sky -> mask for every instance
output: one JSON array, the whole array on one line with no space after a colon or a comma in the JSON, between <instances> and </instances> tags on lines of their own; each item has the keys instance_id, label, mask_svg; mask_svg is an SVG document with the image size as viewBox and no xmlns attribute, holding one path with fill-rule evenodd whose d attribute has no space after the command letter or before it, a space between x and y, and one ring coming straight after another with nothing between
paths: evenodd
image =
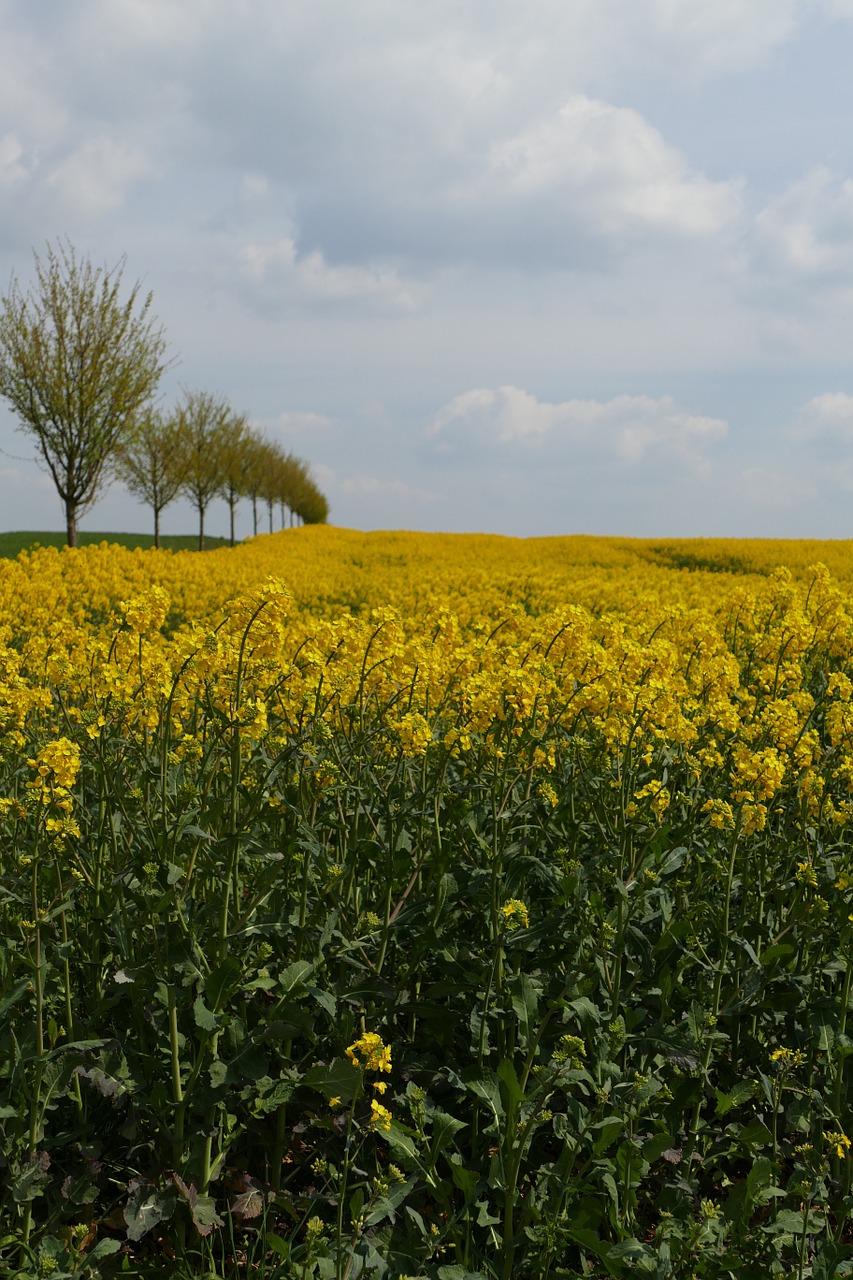
<instances>
[{"instance_id":1,"label":"sky","mask_svg":"<svg viewBox=\"0 0 853 1280\"><path fill-rule=\"evenodd\" d=\"M267 435L309 463L337 526L538 535L853 537L853 0L357 0L0 0L0 293L33 280L33 255L66 236L80 253L109 268L125 257L124 282L149 289L174 362L160 384L160 405L167 412L185 390L217 393ZM0 529L63 529L63 508L29 437L0 400ZM116 483L81 518L82 530L147 531L152 515ZM184 501L163 512L163 532L193 532L194 510ZM227 533L227 507L213 503L206 530ZM238 510L238 536L252 532L249 505Z\"/></svg>"}]
</instances>

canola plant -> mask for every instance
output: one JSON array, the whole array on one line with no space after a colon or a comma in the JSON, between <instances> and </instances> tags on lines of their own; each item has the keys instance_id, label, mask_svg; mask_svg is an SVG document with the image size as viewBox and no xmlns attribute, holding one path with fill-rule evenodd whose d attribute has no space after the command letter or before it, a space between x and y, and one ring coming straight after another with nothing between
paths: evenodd
<instances>
[{"instance_id":1,"label":"canola plant","mask_svg":"<svg viewBox=\"0 0 853 1280\"><path fill-rule=\"evenodd\" d=\"M853 594L853 544L373 534L311 526L202 556L97 548L35 551L0 565L0 1009L1 1220L8 1273L52 1259L71 1274L163 1265L269 1275L487 1277L849 1274L851 1191L848 1015L853 977Z\"/></svg>"}]
</instances>

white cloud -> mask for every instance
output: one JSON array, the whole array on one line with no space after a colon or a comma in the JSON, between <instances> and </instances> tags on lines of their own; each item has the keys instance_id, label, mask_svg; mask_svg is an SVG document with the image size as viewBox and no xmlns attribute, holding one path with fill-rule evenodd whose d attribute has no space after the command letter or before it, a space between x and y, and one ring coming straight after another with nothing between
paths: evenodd
<instances>
[{"instance_id":1,"label":"white cloud","mask_svg":"<svg viewBox=\"0 0 853 1280\"><path fill-rule=\"evenodd\" d=\"M606 235L619 236L641 228L691 236L711 236L733 220L739 210L739 183L714 182L691 170L685 160L639 112L576 94L555 114L495 146L490 155L488 184L491 197L500 200L502 193L520 201L539 202L550 197L559 199L568 222L583 219Z\"/></svg>"},{"instance_id":2,"label":"white cloud","mask_svg":"<svg viewBox=\"0 0 853 1280\"><path fill-rule=\"evenodd\" d=\"M422 287L413 282L402 279L394 268L385 266L330 265L318 249L301 255L293 238L288 236L275 241L248 243L239 252L238 257L246 277L264 298L284 298L296 292L303 300L324 303L370 301L405 310L417 308L423 294Z\"/></svg>"},{"instance_id":3,"label":"white cloud","mask_svg":"<svg viewBox=\"0 0 853 1280\"><path fill-rule=\"evenodd\" d=\"M542 402L534 395L513 385L493 389L477 388L457 396L440 410L426 431L438 455L450 458L471 450L487 455L505 450L541 459L553 450L581 450L586 458L612 459L630 468L653 458L675 460L702 471L708 465L704 450L724 437L728 425L720 419L690 414L678 407L672 398L620 395L608 401L574 399L559 403Z\"/></svg>"},{"instance_id":4,"label":"white cloud","mask_svg":"<svg viewBox=\"0 0 853 1280\"><path fill-rule=\"evenodd\" d=\"M848 446L853 445L853 396L843 392L826 392L812 398L802 408L793 425L791 433L794 440L821 444L833 443Z\"/></svg>"},{"instance_id":5,"label":"white cloud","mask_svg":"<svg viewBox=\"0 0 853 1280\"><path fill-rule=\"evenodd\" d=\"M97 217L114 211L122 204L130 187L156 173L156 168L145 152L122 140L116 140L106 137L94 137L85 141L52 170L47 182L58 191L62 199L78 214Z\"/></svg>"},{"instance_id":6,"label":"white cloud","mask_svg":"<svg viewBox=\"0 0 853 1280\"><path fill-rule=\"evenodd\" d=\"M647 7L633 0L624 0L635 12L635 21L651 24L662 41L686 55L691 69L722 73L749 68L764 60L771 51L792 35L806 6L802 0L651 0Z\"/></svg>"},{"instance_id":7,"label":"white cloud","mask_svg":"<svg viewBox=\"0 0 853 1280\"><path fill-rule=\"evenodd\" d=\"M835 284L853 278L853 179L843 177L824 166L818 166L800 180L792 183L756 215L750 244L751 264L754 269L777 282L806 282Z\"/></svg>"}]
</instances>

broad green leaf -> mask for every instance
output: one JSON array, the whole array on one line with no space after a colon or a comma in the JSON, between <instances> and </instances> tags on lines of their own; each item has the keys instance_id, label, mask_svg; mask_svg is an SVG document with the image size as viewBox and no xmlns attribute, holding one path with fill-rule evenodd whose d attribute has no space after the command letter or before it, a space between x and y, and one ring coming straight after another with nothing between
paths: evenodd
<instances>
[{"instance_id":1,"label":"broad green leaf","mask_svg":"<svg viewBox=\"0 0 853 1280\"><path fill-rule=\"evenodd\" d=\"M224 1226L223 1221L216 1212L215 1202L212 1197L206 1194L199 1193L193 1183L187 1184L177 1173L173 1173L172 1178L178 1190L189 1206L194 1226L199 1235L203 1237L210 1235L214 1227Z\"/></svg>"},{"instance_id":2,"label":"broad green leaf","mask_svg":"<svg viewBox=\"0 0 853 1280\"><path fill-rule=\"evenodd\" d=\"M204 994L208 1004L214 1013L219 1012L226 1000L238 983L242 972L242 966L240 960L233 956L227 956L223 961L214 967L204 982Z\"/></svg>"},{"instance_id":3,"label":"broad green leaf","mask_svg":"<svg viewBox=\"0 0 853 1280\"><path fill-rule=\"evenodd\" d=\"M309 983L307 990L317 1003L334 1019L337 1013L337 1002L334 995L328 991Z\"/></svg>"},{"instance_id":4,"label":"broad green leaf","mask_svg":"<svg viewBox=\"0 0 853 1280\"><path fill-rule=\"evenodd\" d=\"M430 1146L430 1158L433 1164L441 1151L450 1144L457 1133L468 1126L467 1122L458 1120L443 1111L436 1109L431 1116L432 1128Z\"/></svg>"},{"instance_id":5,"label":"broad green leaf","mask_svg":"<svg viewBox=\"0 0 853 1280\"><path fill-rule=\"evenodd\" d=\"M462 1078L467 1089L478 1097L488 1105L497 1120L503 1117L504 1109L500 1094L500 1086L498 1078L495 1072L488 1069L478 1069L474 1068L464 1073Z\"/></svg>"},{"instance_id":6,"label":"broad green leaf","mask_svg":"<svg viewBox=\"0 0 853 1280\"><path fill-rule=\"evenodd\" d=\"M90 1263L104 1257L109 1256L121 1250L122 1244L120 1240L113 1238L103 1238L97 1242L91 1250L86 1255L86 1262Z\"/></svg>"},{"instance_id":7,"label":"broad green leaf","mask_svg":"<svg viewBox=\"0 0 853 1280\"><path fill-rule=\"evenodd\" d=\"M201 996L197 996L194 1002L193 1007L194 1019L197 1027L204 1031L214 1031L219 1024L219 1019L216 1014L207 1008Z\"/></svg>"},{"instance_id":8,"label":"broad green leaf","mask_svg":"<svg viewBox=\"0 0 853 1280\"><path fill-rule=\"evenodd\" d=\"M130 1241L137 1242L142 1239L145 1234L162 1221L171 1217L174 1210L174 1198L172 1194L160 1192L150 1184L144 1183L135 1186L131 1183L131 1194L123 1211L123 1215L127 1228L127 1236Z\"/></svg>"},{"instance_id":9,"label":"broad green leaf","mask_svg":"<svg viewBox=\"0 0 853 1280\"><path fill-rule=\"evenodd\" d=\"M307 977L313 972L314 965L306 961L300 960L294 962L281 971L278 980L283 996L305 989Z\"/></svg>"},{"instance_id":10,"label":"broad green leaf","mask_svg":"<svg viewBox=\"0 0 853 1280\"><path fill-rule=\"evenodd\" d=\"M540 983L525 975L518 975L511 980L510 989L512 1006L518 1022L521 1047L526 1050L535 1034L539 1003L542 988Z\"/></svg>"},{"instance_id":11,"label":"broad green leaf","mask_svg":"<svg viewBox=\"0 0 853 1280\"><path fill-rule=\"evenodd\" d=\"M350 1103L362 1085L361 1072L346 1059L339 1058L326 1065L314 1067L305 1074L303 1081L305 1085L322 1093L328 1098L338 1097L344 1102Z\"/></svg>"},{"instance_id":12,"label":"broad green leaf","mask_svg":"<svg viewBox=\"0 0 853 1280\"><path fill-rule=\"evenodd\" d=\"M13 1162L11 1168L11 1188L14 1201L19 1204L27 1203L42 1195L49 1179L50 1157L47 1151L40 1150Z\"/></svg>"},{"instance_id":13,"label":"broad green leaf","mask_svg":"<svg viewBox=\"0 0 853 1280\"><path fill-rule=\"evenodd\" d=\"M504 1087L507 1101L507 1109L516 1109L524 1100L524 1095L517 1077L514 1066L508 1059L504 1059L498 1064L497 1074Z\"/></svg>"}]
</instances>

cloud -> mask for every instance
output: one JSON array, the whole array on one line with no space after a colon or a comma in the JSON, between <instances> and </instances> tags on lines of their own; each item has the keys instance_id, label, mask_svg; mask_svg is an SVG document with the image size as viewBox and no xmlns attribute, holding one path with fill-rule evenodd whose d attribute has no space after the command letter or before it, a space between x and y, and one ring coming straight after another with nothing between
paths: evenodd
<instances>
[{"instance_id":1,"label":"cloud","mask_svg":"<svg viewBox=\"0 0 853 1280\"><path fill-rule=\"evenodd\" d=\"M818 445L822 449L829 444L849 448L853 445L853 396L843 392L826 392L812 398L802 407L791 429L791 438L798 442Z\"/></svg>"},{"instance_id":2,"label":"cloud","mask_svg":"<svg viewBox=\"0 0 853 1280\"><path fill-rule=\"evenodd\" d=\"M637 24L644 22L654 30L658 42L669 55L678 50L686 62L686 73L722 74L745 70L763 62L772 51L791 36L807 6L802 0L651 0L647 5L633 5Z\"/></svg>"},{"instance_id":3,"label":"cloud","mask_svg":"<svg viewBox=\"0 0 853 1280\"><path fill-rule=\"evenodd\" d=\"M707 469L706 449L724 437L728 425L720 419L689 414L677 406L672 398L622 395L607 401L575 399L559 403L542 402L534 395L512 385L493 389L477 388L456 396L436 414L426 433L436 458L453 459L467 457L472 460L497 455L525 456L532 465L567 455L589 462L612 462L627 469L651 462L679 462L699 471Z\"/></svg>"},{"instance_id":4,"label":"cloud","mask_svg":"<svg viewBox=\"0 0 853 1280\"><path fill-rule=\"evenodd\" d=\"M87 139L52 170L46 181L58 191L63 201L78 214L97 217L114 211L123 203L129 188L156 173L156 167L144 152L123 140L117 140L102 136Z\"/></svg>"},{"instance_id":5,"label":"cloud","mask_svg":"<svg viewBox=\"0 0 853 1280\"><path fill-rule=\"evenodd\" d=\"M483 196L534 206L547 199L556 199L568 225L584 222L588 230L607 237L625 237L642 229L687 236L712 236L733 220L740 208L738 183L714 182L691 170L685 160L639 112L576 94L552 115L492 148Z\"/></svg>"},{"instance_id":6,"label":"cloud","mask_svg":"<svg viewBox=\"0 0 853 1280\"><path fill-rule=\"evenodd\" d=\"M749 245L749 264L754 271L774 286L806 284L832 286L853 281L853 180L819 165L802 178L792 183L759 211L755 218Z\"/></svg>"},{"instance_id":7,"label":"cloud","mask_svg":"<svg viewBox=\"0 0 853 1280\"><path fill-rule=\"evenodd\" d=\"M312 469L320 486L329 490L333 496L338 494L367 499L386 498L402 502L428 503L436 500L437 495L428 489L422 488L392 476L383 476L361 472L342 476L339 471L325 464L319 463Z\"/></svg>"},{"instance_id":8,"label":"cloud","mask_svg":"<svg viewBox=\"0 0 853 1280\"><path fill-rule=\"evenodd\" d=\"M238 259L246 280L257 297L267 301L282 301L295 295L304 301L322 303L370 302L405 310L415 310L423 295L423 288L414 282L403 280L392 266L335 265L328 263L319 250L301 254L293 237L286 236L274 241L248 243L239 250Z\"/></svg>"},{"instance_id":9,"label":"cloud","mask_svg":"<svg viewBox=\"0 0 853 1280\"><path fill-rule=\"evenodd\" d=\"M32 170L32 161L25 163L25 151L17 136L13 133L6 133L0 139L0 188L12 188L22 182Z\"/></svg>"},{"instance_id":10,"label":"cloud","mask_svg":"<svg viewBox=\"0 0 853 1280\"><path fill-rule=\"evenodd\" d=\"M287 437L293 434L312 434L334 425L335 419L310 411L284 411L272 419L260 420L254 424L262 430Z\"/></svg>"}]
</instances>

